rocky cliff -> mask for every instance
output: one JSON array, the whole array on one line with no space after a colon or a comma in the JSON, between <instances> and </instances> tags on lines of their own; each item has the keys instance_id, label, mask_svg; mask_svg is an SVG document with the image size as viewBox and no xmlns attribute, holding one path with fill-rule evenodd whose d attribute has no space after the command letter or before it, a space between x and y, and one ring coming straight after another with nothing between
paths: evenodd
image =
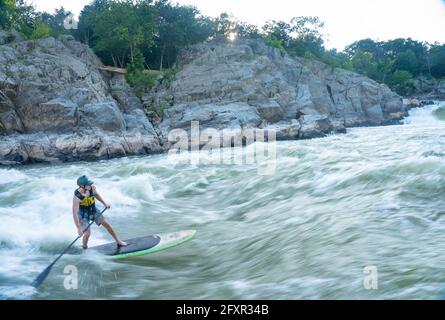
<instances>
[{"instance_id":1,"label":"rocky cliff","mask_svg":"<svg viewBox=\"0 0 445 320\"><path fill-rule=\"evenodd\" d=\"M0 46L0 162L4 164L103 159L115 156L156 152L162 151L158 137L153 127L146 117L139 100L135 97L122 77L98 72L97 67L102 64L89 48L75 41L70 37L64 37L60 41L50 38L33 41L22 41Z\"/></svg>"},{"instance_id":2,"label":"rocky cliff","mask_svg":"<svg viewBox=\"0 0 445 320\"><path fill-rule=\"evenodd\" d=\"M240 130L247 128L258 128L275 129L279 139L293 139L318 137L330 132L344 132L347 127L370 125L381 125L392 123L406 115L401 97L391 91L387 86L378 84L370 79L345 70L333 68L318 61L290 57L258 40L242 40L235 43L212 43L202 44L183 53L178 62L178 71L172 81L156 88L144 98L146 105L154 107L170 102L157 127L161 138L165 140L171 128L190 128L190 120L198 120L202 126L218 129L230 128Z\"/></svg>"},{"instance_id":3,"label":"rocky cliff","mask_svg":"<svg viewBox=\"0 0 445 320\"><path fill-rule=\"evenodd\" d=\"M445 100L445 79L438 80L430 78L420 77L413 81L414 88L414 92L408 98L415 98L419 100L427 101L438 100Z\"/></svg>"},{"instance_id":4,"label":"rocky cliff","mask_svg":"<svg viewBox=\"0 0 445 320\"><path fill-rule=\"evenodd\" d=\"M0 164L10 164L105 159L117 156L156 153L168 148L167 138L170 130L180 128L189 129L192 121L199 121L203 128L244 130L248 128L276 129L279 140L318 137L331 132L344 132L347 127L369 125L383 125L401 119L406 113L401 98L386 87L360 75L340 69L335 69L316 61L289 57L257 40L243 40L236 43L205 43L185 51L178 60L177 71L170 81L163 81L143 97L145 108L152 111L147 118L140 100L134 95L122 76L99 71L101 63L89 48L66 36L58 40L51 38L0 45Z\"/></svg>"}]
</instances>

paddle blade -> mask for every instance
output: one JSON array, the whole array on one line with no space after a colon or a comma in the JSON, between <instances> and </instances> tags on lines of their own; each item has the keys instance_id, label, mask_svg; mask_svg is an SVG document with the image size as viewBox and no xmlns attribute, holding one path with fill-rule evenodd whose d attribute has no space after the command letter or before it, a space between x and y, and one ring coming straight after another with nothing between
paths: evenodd
<instances>
[{"instance_id":1,"label":"paddle blade","mask_svg":"<svg viewBox=\"0 0 445 320\"><path fill-rule=\"evenodd\" d=\"M38 288L45 280L49 274L53 266L53 264L52 264L49 266L41 273L39 275L33 282L32 285L34 288Z\"/></svg>"}]
</instances>

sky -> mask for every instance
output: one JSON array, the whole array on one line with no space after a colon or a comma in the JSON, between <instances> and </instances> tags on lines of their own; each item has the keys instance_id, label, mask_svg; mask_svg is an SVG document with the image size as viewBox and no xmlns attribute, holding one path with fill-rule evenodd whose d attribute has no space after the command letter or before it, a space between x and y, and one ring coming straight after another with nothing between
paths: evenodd
<instances>
[{"instance_id":1,"label":"sky","mask_svg":"<svg viewBox=\"0 0 445 320\"><path fill-rule=\"evenodd\" d=\"M232 15L238 20L261 26L268 20L282 20L287 21L296 16L317 16L325 22L326 47L342 50L349 44L360 39L369 38L377 40L387 40L401 37L406 38L410 37L415 40L421 41L445 43L445 0L275 0L271 1L257 0L174 0L170 2L185 5L192 5L198 8L202 14L213 17L219 16L223 11ZM51 12L56 8L63 6L77 15L90 0L30 0L38 10Z\"/></svg>"}]
</instances>

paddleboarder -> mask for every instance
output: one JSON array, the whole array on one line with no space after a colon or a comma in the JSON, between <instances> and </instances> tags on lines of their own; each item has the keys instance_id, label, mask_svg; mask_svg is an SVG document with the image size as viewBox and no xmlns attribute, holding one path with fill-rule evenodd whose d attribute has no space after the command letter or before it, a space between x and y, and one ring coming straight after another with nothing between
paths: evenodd
<instances>
[{"instance_id":1,"label":"paddleboarder","mask_svg":"<svg viewBox=\"0 0 445 320\"><path fill-rule=\"evenodd\" d=\"M82 176L77 180L78 188L75 192L73 199L73 215L75 224L78 230L79 236L66 247L57 258L36 277L32 283L32 287L39 288L48 276L54 266L70 249L83 235L83 248L88 249L88 241L91 233L90 230L91 224L103 225L116 241L117 247L112 244L105 244L91 249L109 256L121 257L138 256L160 251L173 247L192 239L196 232L195 230L191 230L179 232L172 234L156 235L128 240L133 245L129 246L126 242L120 240L111 225L103 218L103 213L110 207L99 194L96 189L93 182L87 176ZM102 212L97 212L95 205L96 199L102 203L105 207Z\"/></svg>"},{"instance_id":2,"label":"paddleboarder","mask_svg":"<svg viewBox=\"0 0 445 320\"><path fill-rule=\"evenodd\" d=\"M83 233L91 221L93 221L99 226L103 226L115 240L118 247L126 247L128 244L120 239L111 225L110 225L102 214L98 212L95 205L96 199L103 204L108 210L111 206L106 203L97 191L93 181L92 181L86 176L80 176L77 181L78 189L75 190L73 200L73 218L78 231L79 236L83 236L83 248L84 250L88 249L88 243L91 233L91 227Z\"/></svg>"}]
</instances>

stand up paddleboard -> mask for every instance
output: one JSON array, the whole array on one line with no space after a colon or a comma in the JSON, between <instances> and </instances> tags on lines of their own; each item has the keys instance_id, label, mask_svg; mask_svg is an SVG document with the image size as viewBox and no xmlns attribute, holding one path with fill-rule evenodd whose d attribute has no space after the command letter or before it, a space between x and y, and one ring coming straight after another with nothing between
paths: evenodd
<instances>
[{"instance_id":1,"label":"stand up paddleboard","mask_svg":"<svg viewBox=\"0 0 445 320\"><path fill-rule=\"evenodd\" d=\"M176 233L152 235L145 237L136 238L127 240L128 246L124 247L117 247L116 243L105 244L100 246L92 247L89 249L111 257L119 259L122 258L132 257L145 255L165 250L179 245L192 239L196 233L195 229L194 230L182 231Z\"/></svg>"}]
</instances>

